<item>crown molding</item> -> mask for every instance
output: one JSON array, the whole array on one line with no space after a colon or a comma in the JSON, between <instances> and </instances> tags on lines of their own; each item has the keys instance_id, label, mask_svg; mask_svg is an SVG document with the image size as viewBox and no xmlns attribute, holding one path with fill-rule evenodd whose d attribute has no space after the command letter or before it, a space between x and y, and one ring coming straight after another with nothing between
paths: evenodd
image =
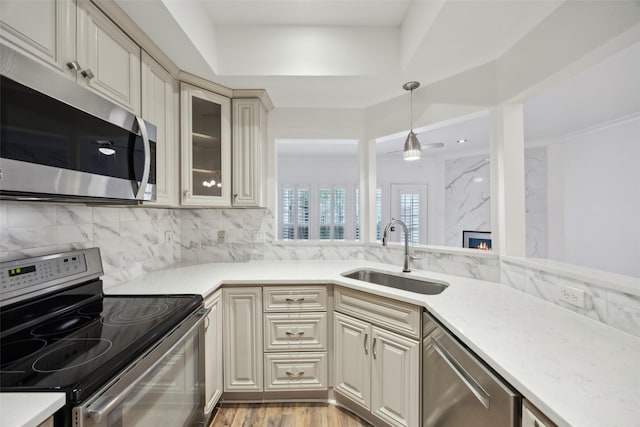
<instances>
[{"instance_id":1,"label":"crown molding","mask_svg":"<svg viewBox=\"0 0 640 427\"><path fill-rule=\"evenodd\" d=\"M233 99L245 99L250 98L254 99L256 98L260 99L263 104L268 111L274 110L274 106L266 90L262 89L233 89Z\"/></svg>"},{"instance_id":2,"label":"crown molding","mask_svg":"<svg viewBox=\"0 0 640 427\"><path fill-rule=\"evenodd\" d=\"M178 74L177 79L183 82L191 84L210 91L229 98L233 98L234 90L225 86L215 83L211 81L195 75L189 73L181 70Z\"/></svg>"}]
</instances>

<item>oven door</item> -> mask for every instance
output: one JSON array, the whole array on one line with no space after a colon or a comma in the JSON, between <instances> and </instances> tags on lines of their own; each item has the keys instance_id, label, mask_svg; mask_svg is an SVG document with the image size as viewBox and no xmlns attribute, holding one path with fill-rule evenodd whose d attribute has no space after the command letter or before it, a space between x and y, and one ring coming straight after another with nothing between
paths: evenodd
<instances>
[{"instance_id":1,"label":"oven door","mask_svg":"<svg viewBox=\"0 0 640 427\"><path fill-rule=\"evenodd\" d=\"M78 427L122 427L191 426L202 422L204 411L204 331L203 322L208 311L201 310L185 321L150 352L136 362L124 373L93 396L83 405L73 409L73 426Z\"/></svg>"}]
</instances>

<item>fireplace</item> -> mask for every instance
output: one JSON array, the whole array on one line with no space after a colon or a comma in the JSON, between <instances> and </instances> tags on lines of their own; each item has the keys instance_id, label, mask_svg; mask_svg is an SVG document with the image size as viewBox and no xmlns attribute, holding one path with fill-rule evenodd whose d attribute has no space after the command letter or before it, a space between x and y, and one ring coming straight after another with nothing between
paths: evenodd
<instances>
[{"instance_id":1,"label":"fireplace","mask_svg":"<svg viewBox=\"0 0 640 427\"><path fill-rule=\"evenodd\" d=\"M491 232L485 231L475 231L463 230L463 247L468 248L484 250L492 250L492 245Z\"/></svg>"}]
</instances>

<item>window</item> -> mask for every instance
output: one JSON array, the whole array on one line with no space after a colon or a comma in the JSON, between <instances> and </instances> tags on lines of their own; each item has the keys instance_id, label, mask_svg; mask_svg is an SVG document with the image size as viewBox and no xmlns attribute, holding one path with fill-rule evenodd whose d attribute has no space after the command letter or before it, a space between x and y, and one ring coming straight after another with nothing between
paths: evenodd
<instances>
[{"instance_id":1,"label":"window","mask_svg":"<svg viewBox=\"0 0 640 427\"><path fill-rule=\"evenodd\" d=\"M329 240L343 240L359 238L359 218L355 218L357 207L357 197L353 197L353 192L348 193L346 188L342 187L308 185L304 186L286 184L281 187L280 200L281 204L280 223L280 235L282 240L308 240L312 239Z\"/></svg>"},{"instance_id":2,"label":"window","mask_svg":"<svg viewBox=\"0 0 640 427\"><path fill-rule=\"evenodd\" d=\"M310 221L309 212L309 188L301 188L283 187L281 200L282 204L281 214L281 228L282 232L281 236L283 240L309 240L309 225Z\"/></svg>"},{"instance_id":3,"label":"window","mask_svg":"<svg viewBox=\"0 0 640 427\"><path fill-rule=\"evenodd\" d=\"M376 192L376 240L381 242L382 238L382 189L377 187Z\"/></svg>"},{"instance_id":4,"label":"window","mask_svg":"<svg viewBox=\"0 0 640 427\"><path fill-rule=\"evenodd\" d=\"M420 243L420 193L411 193L405 192L400 194L400 218L407 226L409 233L409 242L415 244ZM401 239L404 239L404 231L401 234Z\"/></svg>"},{"instance_id":5,"label":"window","mask_svg":"<svg viewBox=\"0 0 640 427\"><path fill-rule=\"evenodd\" d=\"M320 240L345 240L346 195L346 192L344 188L333 189L323 188L319 190L319 236Z\"/></svg>"},{"instance_id":6,"label":"window","mask_svg":"<svg viewBox=\"0 0 640 427\"><path fill-rule=\"evenodd\" d=\"M404 222L407 226L409 233L408 239L411 244L427 244L427 186L418 184L391 184L391 218L395 218ZM395 242L404 242L404 233L400 226L394 229L399 232L391 234L391 240Z\"/></svg>"}]
</instances>

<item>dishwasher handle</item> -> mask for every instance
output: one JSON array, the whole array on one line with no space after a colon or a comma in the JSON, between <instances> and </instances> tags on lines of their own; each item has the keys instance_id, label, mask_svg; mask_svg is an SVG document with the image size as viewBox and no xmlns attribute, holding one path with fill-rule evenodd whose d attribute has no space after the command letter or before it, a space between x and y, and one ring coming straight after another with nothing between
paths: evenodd
<instances>
[{"instance_id":1,"label":"dishwasher handle","mask_svg":"<svg viewBox=\"0 0 640 427\"><path fill-rule=\"evenodd\" d=\"M440 356L460 379L471 392L488 411L490 407L490 396L474 378L462 366L446 349L438 340L436 337L433 337L433 347Z\"/></svg>"}]
</instances>

